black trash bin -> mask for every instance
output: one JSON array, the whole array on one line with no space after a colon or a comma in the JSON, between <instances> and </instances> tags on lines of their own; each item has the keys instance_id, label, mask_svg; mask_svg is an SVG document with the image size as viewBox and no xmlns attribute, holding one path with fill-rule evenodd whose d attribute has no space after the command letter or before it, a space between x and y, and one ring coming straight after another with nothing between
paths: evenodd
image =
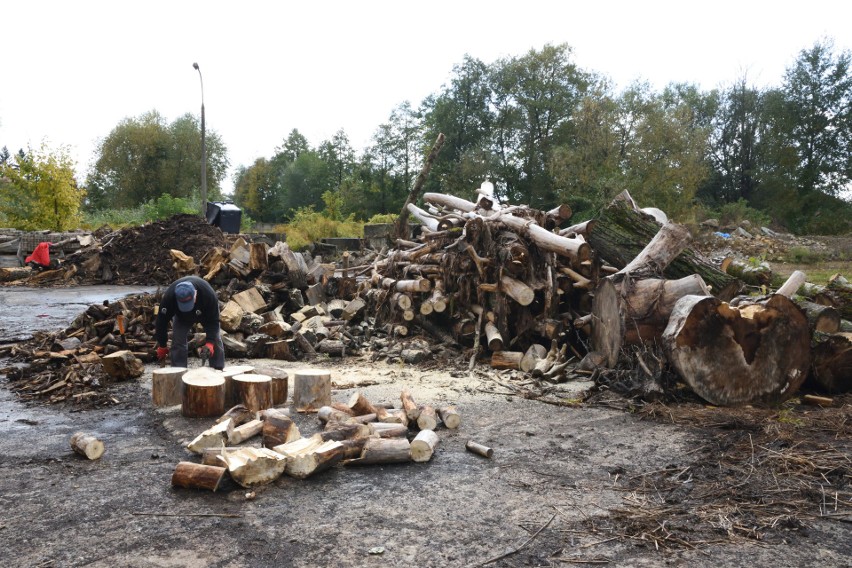
<instances>
[{"instance_id":1,"label":"black trash bin","mask_svg":"<svg viewBox=\"0 0 852 568\"><path fill-rule=\"evenodd\" d=\"M219 227L224 233L240 233L241 217L241 209L229 201L224 202L207 202L207 212L206 217L209 224Z\"/></svg>"}]
</instances>

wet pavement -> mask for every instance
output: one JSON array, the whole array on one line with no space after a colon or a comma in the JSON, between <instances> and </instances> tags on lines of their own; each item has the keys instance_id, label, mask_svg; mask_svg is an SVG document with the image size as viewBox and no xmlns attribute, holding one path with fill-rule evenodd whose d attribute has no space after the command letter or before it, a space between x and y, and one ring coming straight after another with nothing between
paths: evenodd
<instances>
[{"instance_id":1,"label":"wet pavement","mask_svg":"<svg viewBox=\"0 0 852 568\"><path fill-rule=\"evenodd\" d=\"M130 295L156 292L157 286L102 285L65 288L0 287L0 343L23 341L31 338L34 333L40 331L56 331L68 326L78 315L91 305L108 301L112 302Z\"/></svg>"}]
</instances>

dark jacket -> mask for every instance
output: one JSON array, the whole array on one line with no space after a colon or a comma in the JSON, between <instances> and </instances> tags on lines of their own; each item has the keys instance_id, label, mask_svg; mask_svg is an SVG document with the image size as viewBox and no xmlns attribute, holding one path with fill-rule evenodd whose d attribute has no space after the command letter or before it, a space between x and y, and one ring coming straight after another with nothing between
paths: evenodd
<instances>
[{"instance_id":1,"label":"dark jacket","mask_svg":"<svg viewBox=\"0 0 852 568\"><path fill-rule=\"evenodd\" d=\"M158 346L167 346L169 323L175 317L179 320L188 324L201 323L208 335L208 342L214 339L209 335L214 328L218 336L220 313L218 299L214 290L208 282L198 276L187 276L175 281L166 289L161 302L156 320L155 337ZM197 290L195 306L192 311L184 312L179 310L175 296L175 287L181 281L190 281Z\"/></svg>"}]
</instances>

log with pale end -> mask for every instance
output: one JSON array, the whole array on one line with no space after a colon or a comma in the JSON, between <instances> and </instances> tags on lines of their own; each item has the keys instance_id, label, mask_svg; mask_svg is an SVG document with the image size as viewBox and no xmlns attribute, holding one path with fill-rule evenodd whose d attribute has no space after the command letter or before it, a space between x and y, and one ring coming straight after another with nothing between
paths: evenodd
<instances>
[{"instance_id":1,"label":"log with pale end","mask_svg":"<svg viewBox=\"0 0 852 568\"><path fill-rule=\"evenodd\" d=\"M417 462L426 462L430 460L439 441L438 435L430 429L420 431L410 444L410 453L412 461Z\"/></svg>"},{"instance_id":2,"label":"log with pale end","mask_svg":"<svg viewBox=\"0 0 852 568\"><path fill-rule=\"evenodd\" d=\"M210 447L204 449L201 455L201 463L205 465L211 465L223 467L225 462L218 456L221 456L224 450L231 451L235 451L241 448L236 447L219 446L217 447Z\"/></svg>"},{"instance_id":3,"label":"log with pale end","mask_svg":"<svg viewBox=\"0 0 852 568\"><path fill-rule=\"evenodd\" d=\"M686 296L677 301L661 342L672 366L697 395L714 405L773 404L781 402L794 394L807 376L811 361L809 324L803 312L787 297L775 294L763 300L747 300L734 307L713 297Z\"/></svg>"},{"instance_id":4,"label":"log with pale end","mask_svg":"<svg viewBox=\"0 0 852 568\"><path fill-rule=\"evenodd\" d=\"M376 435L382 438L405 437L408 433L408 428L401 424L376 422L365 425L370 429L371 435Z\"/></svg>"},{"instance_id":5,"label":"log with pale end","mask_svg":"<svg viewBox=\"0 0 852 568\"><path fill-rule=\"evenodd\" d=\"M191 462L179 462L174 471L171 480L171 486L192 489L200 489L214 491L218 489L227 471L225 467L210 465L199 464Z\"/></svg>"},{"instance_id":6,"label":"log with pale end","mask_svg":"<svg viewBox=\"0 0 852 568\"><path fill-rule=\"evenodd\" d=\"M373 430L369 424L347 423L328 423L324 431L320 433L321 437L325 441L331 440L340 441L347 439L368 437L373 434Z\"/></svg>"},{"instance_id":7,"label":"log with pale end","mask_svg":"<svg viewBox=\"0 0 852 568\"><path fill-rule=\"evenodd\" d=\"M469 451L476 454L487 458L491 458L493 454L493 449L484 445L483 445L471 440L467 442L465 448Z\"/></svg>"},{"instance_id":8,"label":"log with pale end","mask_svg":"<svg viewBox=\"0 0 852 568\"><path fill-rule=\"evenodd\" d=\"M449 429L456 429L460 426L461 420L460 414L457 411L455 405L438 409L438 414L445 426Z\"/></svg>"},{"instance_id":9,"label":"log with pale end","mask_svg":"<svg viewBox=\"0 0 852 568\"><path fill-rule=\"evenodd\" d=\"M247 407L250 411L257 412L272 407L272 380L270 376L253 373L237 375L233 377L233 390L236 400Z\"/></svg>"},{"instance_id":10,"label":"log with pale end","mask_svg":"<svg viewBox=\"0 0 852 568\"><path fill-rule=\"evenodd\" d=\"M411 460L410 451L410 444L407 438L367 438L360 457L356 459L345 462L346 465L365 465L409 462Z\"/></svg>"},{"instance_id":11,"label":"log with pale end","mask_svg":"<svg viewBox=\"0 0 852 568\"><path fill-rule=\"evenodd\" d=\"M262 431L265 422L259 419L255 419L234 428L229 432L228 439L228 444L238 445L251 438L257 435Z\"/></svg>"},{"instance_id":12,"label":"log with pale end","mask_svg":"<svg viewBox=\"0 0 852 568\"><path fill-rule=\"evenodd\" d=\"M225 411L225 380L220 371L204 368L190 370L182 376L182 380L184 384L182 402L182 414L187 417L220 417Z\"/></svg>"},{"instance_id":13,"label":"log with pale end","mask_svg":"<svg viewBox=\"0 0 852 568\"><path fill-rule=\"evenodd\" d=\"M226 406L229 407L239 403L235 396L233 388L233 377L242 374L250 374L255 372L255 367L252 365L233 365L229 366L225 366L222 370L222 374L225 379Z\"/></svg>"},{"instance_id":14,"label":"log with pale end","mask_svg":"<svg viewBox=\"0 0 852 568\"><path fill-rule=\"evenodd\" d=\"M425 405L420 408L420 413L416 422L419 429L424 430L434 430L437 425L437 414L435 408L429 405Z\"/></svg>"},{"instance_id":15,"label":"log with pale end","mask_svg":"<svg viewBox=\"0 0 852 568\"><path fill-rule=\"evenodd\" d=\"M331 405L331 377L329 371L318 369L302 369L294 372L293 404L298 412L315 412L322 407Z\"/></svg>"},{"instance_id":16,"label":"log with pale end","mask_svg":"<svg viewBox=\"0 0 852 568\"><path fill-rule=\"evenodd\" d=\"M160 407L175 406L182 403L183 386L182 377L187 371L187 367L164 367L152 371L152 402L155 407Z\"/></svg>"},{"instance_id":17,"label":"log with pale end","mask_svg":"<svg viewBox=\"0 0 852 568\"><path fill-rule=\"evenodd\" d=\"M102 456L105 450L103 442L93 435L81 432L77 432L70 437L70 446L74 452L85 457L90 460L97 460Z\"/></svg>"},{"instance_id":18,"label":"log with pale end","mask_svg":"<svg viewBox=\"0 0 852 568\"><path fill-rule=\"evenodd\" d=\"M289 375L285 370L275 367L263 366L265 367L259 367L255 370L257 374L269 376L271 378L272 398L272 406L278 406L286 404L289 392L288 384L289 380Z\"/></svg>"}]
</instances>

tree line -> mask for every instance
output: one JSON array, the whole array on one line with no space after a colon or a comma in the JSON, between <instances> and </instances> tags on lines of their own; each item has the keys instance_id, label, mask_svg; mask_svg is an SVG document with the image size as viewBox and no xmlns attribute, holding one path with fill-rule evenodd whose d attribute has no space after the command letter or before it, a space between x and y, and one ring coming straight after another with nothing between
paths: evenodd
<instances>
[{"instance_id":1,"label":"tree line","mask_svg":"<svg viewBox=\"0 0 852 568\"><path fill-rule=\"evenodd\" d=\"M546 208L560 202L571 204L578 216L589 216L625 188L644 206L657 206L679 220L689 220L700 208L715 210L726 206L755 207L796 232L835 232L852 230L849 197L852 187L852 80L849 51L835 49L832 41L826 38L799 52L777 86L757 88L744 75L728 86L705 91L693 84L669 84L660 91L639 80L619 91L606 76L579 68L568 45L551 45L488 63L466 55L452 70L449 81L415 107L409 101L397 105L375 131L369 146L358 153L352 146L344 129L315 147L294 128L268 158L259 156L251 165L239 167L234 179L234 200L252 219L280 224L305 207L325 211L328 216L367 219L376 214L397 213L439 132L447 139L431 170L426 189L468 196L485 178L492 181L501 200ZM199 120L188 114L169 124L154 110L138 118L123 120L101 143L85 184L87 209L130 207L168 194L174 197L197 197L200 162ZM220 196L228 165L226 145L215 132L208 132L208 181L211 200Z\"/></svg>"}]
</instances>

